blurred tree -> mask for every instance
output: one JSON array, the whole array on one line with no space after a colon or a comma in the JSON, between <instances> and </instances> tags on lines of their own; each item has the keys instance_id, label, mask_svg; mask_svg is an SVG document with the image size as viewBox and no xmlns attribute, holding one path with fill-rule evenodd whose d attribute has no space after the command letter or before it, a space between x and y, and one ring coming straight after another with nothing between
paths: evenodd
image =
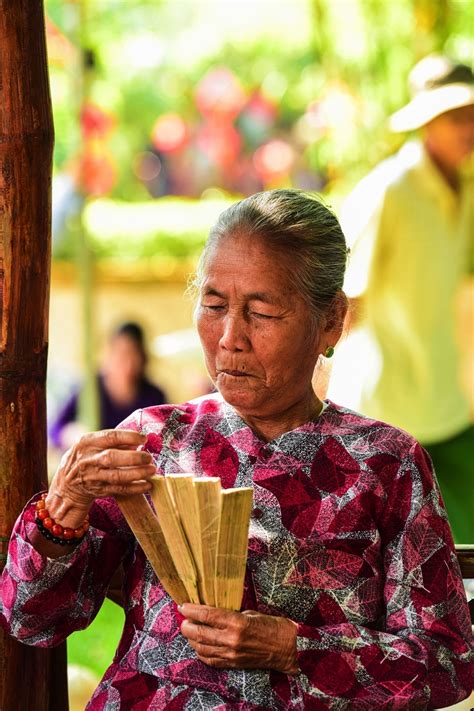
<instances>
[{"instance_id":1,"label":"blurred tree","mask_svg":"<svg viewBox=\"0 0 474 711\"><path fill-rule=\"evenodd\" d=\"M220 2L130 0L125 4L120 0L89 0L87 36L96 58L95 77L89 98L92 106L104 116L114 115L117 129L106 140L115 168L106 154L94 155L93 168L110 184L117 173L111 196L129 201L150 199L150 195L181 194L197 197L209 186L246 194L262 187L260 151L271 139L286 142L295 156L286 180L297 186L323 190L337 196L343 194L375 163L398 148L400 139L387 131L386 117L406 101L406 76L411 66L425 53L439 49L471 61L470 31L474 22L474 4L457 0L400 0L394 4L381 0L303 0L293 3L273 3L270 16L267 3L256 0L251 6ZM73 56L78 50L74 35L75 0L47 0L53 56L51 79L56 132L55 169L65 168L78 150L80 139L74 107ZM227 100L238 86L238 106L223 116L216 101L203 114L199 90L206 76L213 78L211 94L223 88L222 76L233 77L222 96ZM156 146L157 126L171 116L186 138L171 151ZM267 123L257 126L254 110L256 91L260 102L272 108Z\"/></svg>"}]
</instances>

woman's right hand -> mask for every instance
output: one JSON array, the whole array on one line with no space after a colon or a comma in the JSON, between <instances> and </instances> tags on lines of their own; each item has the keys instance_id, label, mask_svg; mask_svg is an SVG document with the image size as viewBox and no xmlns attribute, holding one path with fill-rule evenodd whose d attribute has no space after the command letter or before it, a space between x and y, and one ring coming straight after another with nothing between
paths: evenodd
<instances>
[{"instance_id":1,"label":"woman's right hand","mask_svg":"<svg viewBox=\"0 0 474 711\"><path fill-rule=\"evenodd\" d=\"M94 432L83 435L63 456L51 483L46 500L46 507L51 517L64 527L77 528L82 524L94 499L114 495L130 495L143 493L151 489L150 478L157 472L150 453L136 449L146 443L146 435L132 430L113 429Z\"/></svg>"}]
</instances>

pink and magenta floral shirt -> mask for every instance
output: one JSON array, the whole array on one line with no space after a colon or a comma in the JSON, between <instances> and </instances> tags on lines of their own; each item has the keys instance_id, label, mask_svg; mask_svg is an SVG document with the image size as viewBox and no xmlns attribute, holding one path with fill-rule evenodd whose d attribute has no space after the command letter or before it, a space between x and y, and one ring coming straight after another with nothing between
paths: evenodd
<instances>
[{"instance_id":1,"label":"pink and magenta floral shirt","mask_svg":"<svg viewBox=\"0 0 474 711\"><path fill-rule=\"evenodd\" d=\"M427 454L409 434L330 403L319 418L265 443L217 395L179 406L167 405L139 410L121 425L148 433L147 446L160 473L190 471L198 475L219 476L224 487L253 486L254 494L243 608L290 618L299 624L297 646L300 672L294 676L267 670L216 670L201 662L180 631L181 617L176 606L162 588L113 499L96 500L90 513L91 529L84 542L61 559L44 559L28 542L28 532L35 524L31 502L16 522L3 575L0 613L9 632L24 643L46 647L56 644L91 622L103 601L111 576L122 561L125 572L125 627L115 656L87 707L89 711L206 710L430 709L450 705L468 696L473 684L472 637L467 605L445 512Z\"/></svg>"}]
</instances>

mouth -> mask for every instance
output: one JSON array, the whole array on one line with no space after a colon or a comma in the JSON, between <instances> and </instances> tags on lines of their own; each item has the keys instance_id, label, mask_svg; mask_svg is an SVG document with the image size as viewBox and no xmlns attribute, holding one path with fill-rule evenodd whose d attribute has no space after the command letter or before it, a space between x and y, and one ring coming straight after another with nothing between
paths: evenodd
<instances>
[{"instance_id":1,"label":"mouth","mask_svg":"<svg viewBox=\"0 0 474 711\"><path fill-rule=\"evenodd\" d=\"M227 369L218 369L217 371L217 375L226 375L234 377L248 377L249 373L244 372L235 370Z\"/></svg>"}]
</instances>

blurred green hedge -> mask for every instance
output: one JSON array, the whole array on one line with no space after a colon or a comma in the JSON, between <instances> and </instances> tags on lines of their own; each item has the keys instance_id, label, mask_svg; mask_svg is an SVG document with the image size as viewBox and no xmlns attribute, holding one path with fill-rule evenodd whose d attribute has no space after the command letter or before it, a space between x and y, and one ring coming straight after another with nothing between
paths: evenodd
<instances>
[{"instance_id":1,"label":"blurred green hedge","mask_svg":"<svg viewBox=\"0 0 474 711\"><path fill-rule=\"evenodd\" d=\"M172 257L176 259L193 258L200 253L211 227L220 213L236 199L228 198L199 200L173 197L133 203L109 199L99 199L89 202L84 209L82 221L93 256L98 259L105 259L109 258L131 260L154 257ZM53 256L59 260L71 260L75 258L79 227L77 220L70 220L64 234L55 242Z\"/></svg>"}]
</instances>

